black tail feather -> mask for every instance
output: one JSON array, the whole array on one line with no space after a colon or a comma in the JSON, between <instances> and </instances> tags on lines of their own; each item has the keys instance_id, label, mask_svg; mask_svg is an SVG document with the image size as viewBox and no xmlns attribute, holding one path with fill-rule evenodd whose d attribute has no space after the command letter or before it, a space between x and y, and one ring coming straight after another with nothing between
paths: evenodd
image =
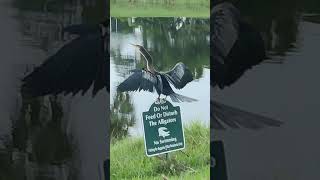
<instances>
[{"instance_id":1,"label":"black tail feather","mask_svg":"<svg viewBox=\"0 0 320 180\"><path fill-rule=\"evenodd\" d=\"M267 126L276 127L280 127L283 123L283 122L270 118L256 114L245 111L216 102L212 101L214 102L211 102L211 110L212 114L211 115L211 127L215 129L225 129L224 124L229 127L235 129L241 128L242 127L250 129L257 130L263 128Z\"/></svg>"},{"instance_id":2,"label":"black tail feather","mask_svg":"<svg viewBox=\"0 0 320 180\"><path fill-rule=\"evenodd\" d=\"M169 95L169 96L173 102L179 102L177 103L182 102L193 102L198 100L192 98L181 95L176 93L173 93Z\"/></svg>"}]
</instances>

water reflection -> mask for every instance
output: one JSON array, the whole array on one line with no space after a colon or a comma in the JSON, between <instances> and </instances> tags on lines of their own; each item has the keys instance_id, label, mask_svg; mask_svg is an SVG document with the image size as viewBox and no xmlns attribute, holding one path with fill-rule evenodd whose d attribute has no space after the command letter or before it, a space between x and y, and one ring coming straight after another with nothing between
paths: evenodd
<instances>
[{"instance_id":1,"label":"water reflection","mask_svg":"<svg viewBox=\"0 0 320 180\"><path fill-rule=\"evenodd\" d=\"M289 1L288 2L282 1L283 4L279 5L278 2L274 1L267 2L265 1L260 4L255 3L257 2L252 2L254 7L261 7L257 9L251 8L249 10L248 5L249 1L244 1L239 3L239 7L242 13L242 15L260 31L264 37L267 49L272 52L272 55L281 56L285 56L289 52L295 51L295 48L297 48L299 42L297 42L298 24L299 19L298 12L298 7L295 2ZM286 6L286 11L283 11L283 6ZM271 14L270 9L273 9Z\"/></svg>"},{"instance_id":2,"label":"water reflection","mask_svg":"<svg viewBox=\"0 0 320 180\"><path fill-rule=\"evenodd\" d=\"M283 0L279 5L279 1L271 0L273 1L266 1L258 2L247 0L245 0L238 4L239 8L244 18L252 24L263 34L267 49L271 52L273 56L287 56L292 52L296 52L301 45L301 38L299 38L299 33L301 29L301 20L303 19L310 22L317 22L316 20L318 16L317 15L320 11L319 7L320 5L318 1L309 0L305 1L297 1ZM257 8L250 8L255 7Z\"/></svg>"},{"instance_id":3,"label":"water reflection","mask_svg":"<svg viewBox=\"0 0 320 180\"><path fill-rule=\"evenodd\" d=\"M183 103L177 105L181 106L182 112L182 117L185 122L198 120L209 123L209 86L209 30L209 19L184 18L111 18L111 46L110 50L111 68L111 91L112 97L120 96L116 92L116 86L126 78L130 74L130 70L144 67L144 61L138 52L129 43L139 44L145 47L152 55L154 59L154 64L158 71L167 71L178 62L181 61L187 65L193 74L195 80L186 86L186 88L180 91L182 94L199 100L198 102L189 104ZM140 91L139 93L129 93L124 96L130 99L135 111L129 114L136 120L134 124L124 125L125 127L134 126L128 129L131 135L142 135L142 129L140 120L142 112L146 110L155 100L158 95ZM191 93L196 90L200 93L199 94ZM191 109L197 114L191 113Z\"/></svg>"},{"instance_id":4,"label":"water reflection","mask_svg":"<svg viewBox=\"0 0 320 180\"><path fill-rule=\"evenodd\" d=\"M130 95L127 93L116 93L116 95L112 106L110 107L111 111L111 123L110 127L111 131L111 137L113 137L119 139L126 137L129 133L129 127L131 127L136 123L135 116L131 115L135 113L134 108L130 98Z\"/></svg>"},{"instance_id":5,"label":"water reflection","mask_svg":"<svg viewBox=\"0 0 320 180\"><path fill-rule=\"evenodd\" d=\"M10 135L4 136L3 143L4 147L0 153L3 159L0 164L8 169L0 174L5 179L24 179L25 177L28 179L65 179L69 178L74 179L78 179L78 175L77 171L78 167L75 156L76 148L72 142L72 139L67 135L65 122L69 119L65 119L61 102L57 97L29 98L22 93L22 107L17 106L16 113L13 114L11 118L12 122L12 132Z\"/></svg>"},{"instance_id":6,"label":"water reflection","mask_svg":"<svg viewBox=\"0 0 320 180\"><path fill-rule=\"evenodd\" d=\"M7 62L11 62L13 58L18 66L14 71L15 76L13 84L19 84L11 91L16 93L9 104L15 104L11 110L10 120L5 127L0 127L7 130L0 132L1 137L0 150L0 179L39 179L43 180L48 179L97 179L102 177L103 171L99 163L105 160L105 153L96 155L87 151L83 148L85 144L96 151L105 151L105 140L103 146L92 146L76 131L80 131L80 122L74 122L74 113L70 110L77 111L70 105L74 103L68 97L58 96L49 96L34 98L23 92L19 91L20 84L19 80L24 76L32 71L34 66L40 64L47 57L55 53L57 49L73 38L73 36L62 33L62 29L69 25L82 23L97 24L105 14L106 1L95 0L87 1L74 0L66 1L27 1L13 0L13 7L1 4L0 8L2 12L9 12L14 15L14 19L9 16L4 18L10 19L10 25L16 22L18 23L14 32L10 32L10 36L15 33L13 40L13 48L21 50L16 53L26 54L30 53L29 57L13 56L7 59L3 58ZM86 159L86 156L92 156L91 160ZM86 162L90 167L88 168L83 162ZM2 46L6 43L2 41ZM105 106L107 102L102 103ZM97 136L104 136L100 134Z\"/></svg>"}]
</instances>

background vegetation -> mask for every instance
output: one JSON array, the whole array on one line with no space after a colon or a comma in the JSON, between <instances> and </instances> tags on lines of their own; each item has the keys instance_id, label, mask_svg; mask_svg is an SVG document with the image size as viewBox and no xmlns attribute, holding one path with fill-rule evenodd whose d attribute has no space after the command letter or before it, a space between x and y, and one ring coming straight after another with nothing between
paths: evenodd
<instances>
[{"instance_id":1,"label":"background vegetation","mask_svg":"<svg viewBox=\"0 0 320 180\"><path fill-rule=\"evenodd\" d=\"M111 0L111 16L116 17L175 17L180 16L195 17L209 17L210 1L208 0Z\"/></svg>"}]
</instances>

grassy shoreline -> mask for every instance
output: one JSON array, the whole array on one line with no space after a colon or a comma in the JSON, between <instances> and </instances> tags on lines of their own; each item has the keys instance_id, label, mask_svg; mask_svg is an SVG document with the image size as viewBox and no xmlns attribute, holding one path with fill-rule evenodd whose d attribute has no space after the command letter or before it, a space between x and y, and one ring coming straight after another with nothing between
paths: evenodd
<instances>
[{"instance_id":1,"label":"grassy shoreline","mask_svg":"<svg viewBox=\"0 0 320 180\"><path fill-rule=\"evenodd\" d=\"M209 1L206 3L198 3L197 1L193 2L186 3L181 0L173 4L168 4L158 3L154 4L141 2L139 1L135 3L128 3L128 1L122 1L115 3L111 4L110 13L112 17L181 17L203 17L208 18L210 15L210 6Z\"/></svg>"},{"instance_id":2,"label":"grassy shoreline","mask_svg":"<svg viewBox=\"0 0 320 180\"><path fill-rule=\"evenodd\" d=\"M143 138L141 137L136 138L128 137L124 139L118 140L113 139L111 143L111 170L110 168L111 175L111 179L133 179L137 180L150 179L163 179L163 175L171 180L186 179L210 179L210 173L210 131L208 127L197 122L194 122L184 128L186 141L186 148L182 151L171 152L167 161L163 155L149 158L145 154Z\"/></svg>"}]
</instances>

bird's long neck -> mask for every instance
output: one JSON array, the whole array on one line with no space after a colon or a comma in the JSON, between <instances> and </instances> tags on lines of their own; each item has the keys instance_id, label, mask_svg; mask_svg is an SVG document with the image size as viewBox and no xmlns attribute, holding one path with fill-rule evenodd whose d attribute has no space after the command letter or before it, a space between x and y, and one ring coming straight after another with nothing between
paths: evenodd
<instances>
[{"instance_id":1,"label":"bird's long neck","mask_svg":"<svg viewBox=\"0 0 320 180\"><path fill-rule=\"evenodd\" d=\"M151 72L151 73L155 73L156 72L153 65L153 61L152 57L148 51L143 47L141 46L139 49L141 54L143 55L146 62L147 70Z\"/></svg>"},{"instance_id":2,"label":"bird's long neck","mask_svg":"<svg viewBox=\"0 0 320 180\"><path fill-rule=\"evenodd\" d=\"M154 65L153 67L152 60L150 63L147 59L146 61L147 65L147 70L151 72L151 73L155 73L155 72Z\"/></svg>"}]
</instances>

